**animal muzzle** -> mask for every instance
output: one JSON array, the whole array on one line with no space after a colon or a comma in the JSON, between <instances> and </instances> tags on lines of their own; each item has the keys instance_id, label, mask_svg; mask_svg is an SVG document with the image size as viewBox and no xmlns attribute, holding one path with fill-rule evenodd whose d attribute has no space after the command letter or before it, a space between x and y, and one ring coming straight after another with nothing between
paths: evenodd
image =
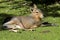
<instances>
[{"instance_id":1,"label":"animal muzzle","mask_svg":"<svg viewBox=\"0 0 60 40\"><path fill-rule=\"evenodd\" d=\"M40 18L43 18L45 16L41 15L40 14Z\"/></svg>"}]
</instances>

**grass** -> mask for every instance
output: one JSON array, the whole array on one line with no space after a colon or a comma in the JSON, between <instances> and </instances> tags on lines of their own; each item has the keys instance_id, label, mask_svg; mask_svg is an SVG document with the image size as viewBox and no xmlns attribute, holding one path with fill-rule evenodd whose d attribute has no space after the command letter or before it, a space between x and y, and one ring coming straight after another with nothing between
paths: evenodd
<instances>
[{"instance_id":1,"label":"grass","mask_svg":"<svg viewBox=\"0 0 60 40\"><path fill-rule=\"evenodd\" d=\"M7 30L8 31L3 30L5 31L0 31L0 40L60 40L60 30L59 32L60 28L60 27L56 27L58 26L54 27L41 27L36 29L36 31L21 31L21 29L19 33L10 32ZM45 31L47 30L51 31L49 32L44 33L43 31Z\"/></svg>"},{"instance_id":2,"label":"grass","mask_svg":"<svg viewBox=\"0 0 60 40\"><path fill-rule=\"evenodd\" d=\"M36 28L36 31L22 31L21 29L18 33L10 32L8 30L2 30L0 31L0 40L60 40L60 16L58 16L60 14L60 11L59 8L60 6L59 7L56 7L54 6L54 7L51 6L52 7L48 6L49 8L46 9L43 9L44 13L51 13L51 14L46 14L46 15L49 15L45 17L43 20L46 21L50 22L50 23L54 23L57 24L57 26L47 26L47 27L39 27L39 28ZM3 2L4 0L3 1L1 0L0 2L2 2L2 3L0 3L0 27L2 27L2 23L4 21L5 18L9 16L19 16L19 15L27 15L27 12L29 14L29 7L26 6L22 6L22 7L17 7L17 4L15 5L15 4L13 4L12 3L10 4L10 2ZM58 14L56 17L55 16L54 13L56 12ZM19 0L17 2L19 2ZM40 8L42 9L41 7ZM1 4L3 4L1 5ZM47 31L45 32L45 31ZM54 8L55 7L55 8ZM49 9L50 8L50 9ZM53 9L52 8L53 8ZM27 9L28 9L28 10Z\"/></svg>"}]
</instances>

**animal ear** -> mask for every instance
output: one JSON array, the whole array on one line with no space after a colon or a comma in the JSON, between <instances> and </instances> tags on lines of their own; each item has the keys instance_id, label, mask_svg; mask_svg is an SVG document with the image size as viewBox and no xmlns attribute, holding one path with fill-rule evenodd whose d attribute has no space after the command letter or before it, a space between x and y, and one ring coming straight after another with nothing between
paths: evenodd
<instances>
[{"instance_id":1,"label":"animal ear","mask_svg":"<svg viewBox=\"0 0 60 40\"><path fill-rule=\"evenodd\" d=\"M33 10L33 8L31 6L30 9L31 13Z\"/></svg>"},{"instance_id":2,"label":"animal ear","mask_svg":"<svg viewBox=\"0 0 60 40\"><path fill-rule=\"evenodd\" d=\"M35 3L33 6L34 6L34 9L38 8L37 7Z\"/></svg>"},{"instance_id":3,"label":"animal ear","mask_svg":"<svg viewBox=\"0 0 60 40\"><path fill-rule=\"evenodd\" d=\"M33 4L33 7L30 7L30 11L32 12L36 10L37 8L36 4Z\"/></svg>"}]
</instances>

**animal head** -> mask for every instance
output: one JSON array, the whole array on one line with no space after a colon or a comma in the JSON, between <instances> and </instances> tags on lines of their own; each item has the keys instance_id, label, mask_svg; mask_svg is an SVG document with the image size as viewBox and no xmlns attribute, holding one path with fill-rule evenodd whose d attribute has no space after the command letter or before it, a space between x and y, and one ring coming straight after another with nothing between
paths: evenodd
<instances>
[{"instance_id":1,"label":"animal head","mask_svg":"<svg viewBox=\"0 0 60 40\"><path fill-rule=\"evenodd\" d=\"M41 9L40 11L34 3L34 7L30 9L32 10L31 11L32 15L38 18L43 18L43 12L42 14Z\"/></svg>"}]
</instances>

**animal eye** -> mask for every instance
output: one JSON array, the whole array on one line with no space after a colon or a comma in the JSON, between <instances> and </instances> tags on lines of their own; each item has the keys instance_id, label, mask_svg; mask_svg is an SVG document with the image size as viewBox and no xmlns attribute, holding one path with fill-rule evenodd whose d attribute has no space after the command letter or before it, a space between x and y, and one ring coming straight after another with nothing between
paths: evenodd
<instances>
[{"instance_id":1,"label":"animal eye","mask_svg":"<svg viewBox=\"0 0 60 40\"><path fill-rule=\"evenodd\" d=\"M38 13L37 11L36 13Z\"/></svg>"}]
</instances>

